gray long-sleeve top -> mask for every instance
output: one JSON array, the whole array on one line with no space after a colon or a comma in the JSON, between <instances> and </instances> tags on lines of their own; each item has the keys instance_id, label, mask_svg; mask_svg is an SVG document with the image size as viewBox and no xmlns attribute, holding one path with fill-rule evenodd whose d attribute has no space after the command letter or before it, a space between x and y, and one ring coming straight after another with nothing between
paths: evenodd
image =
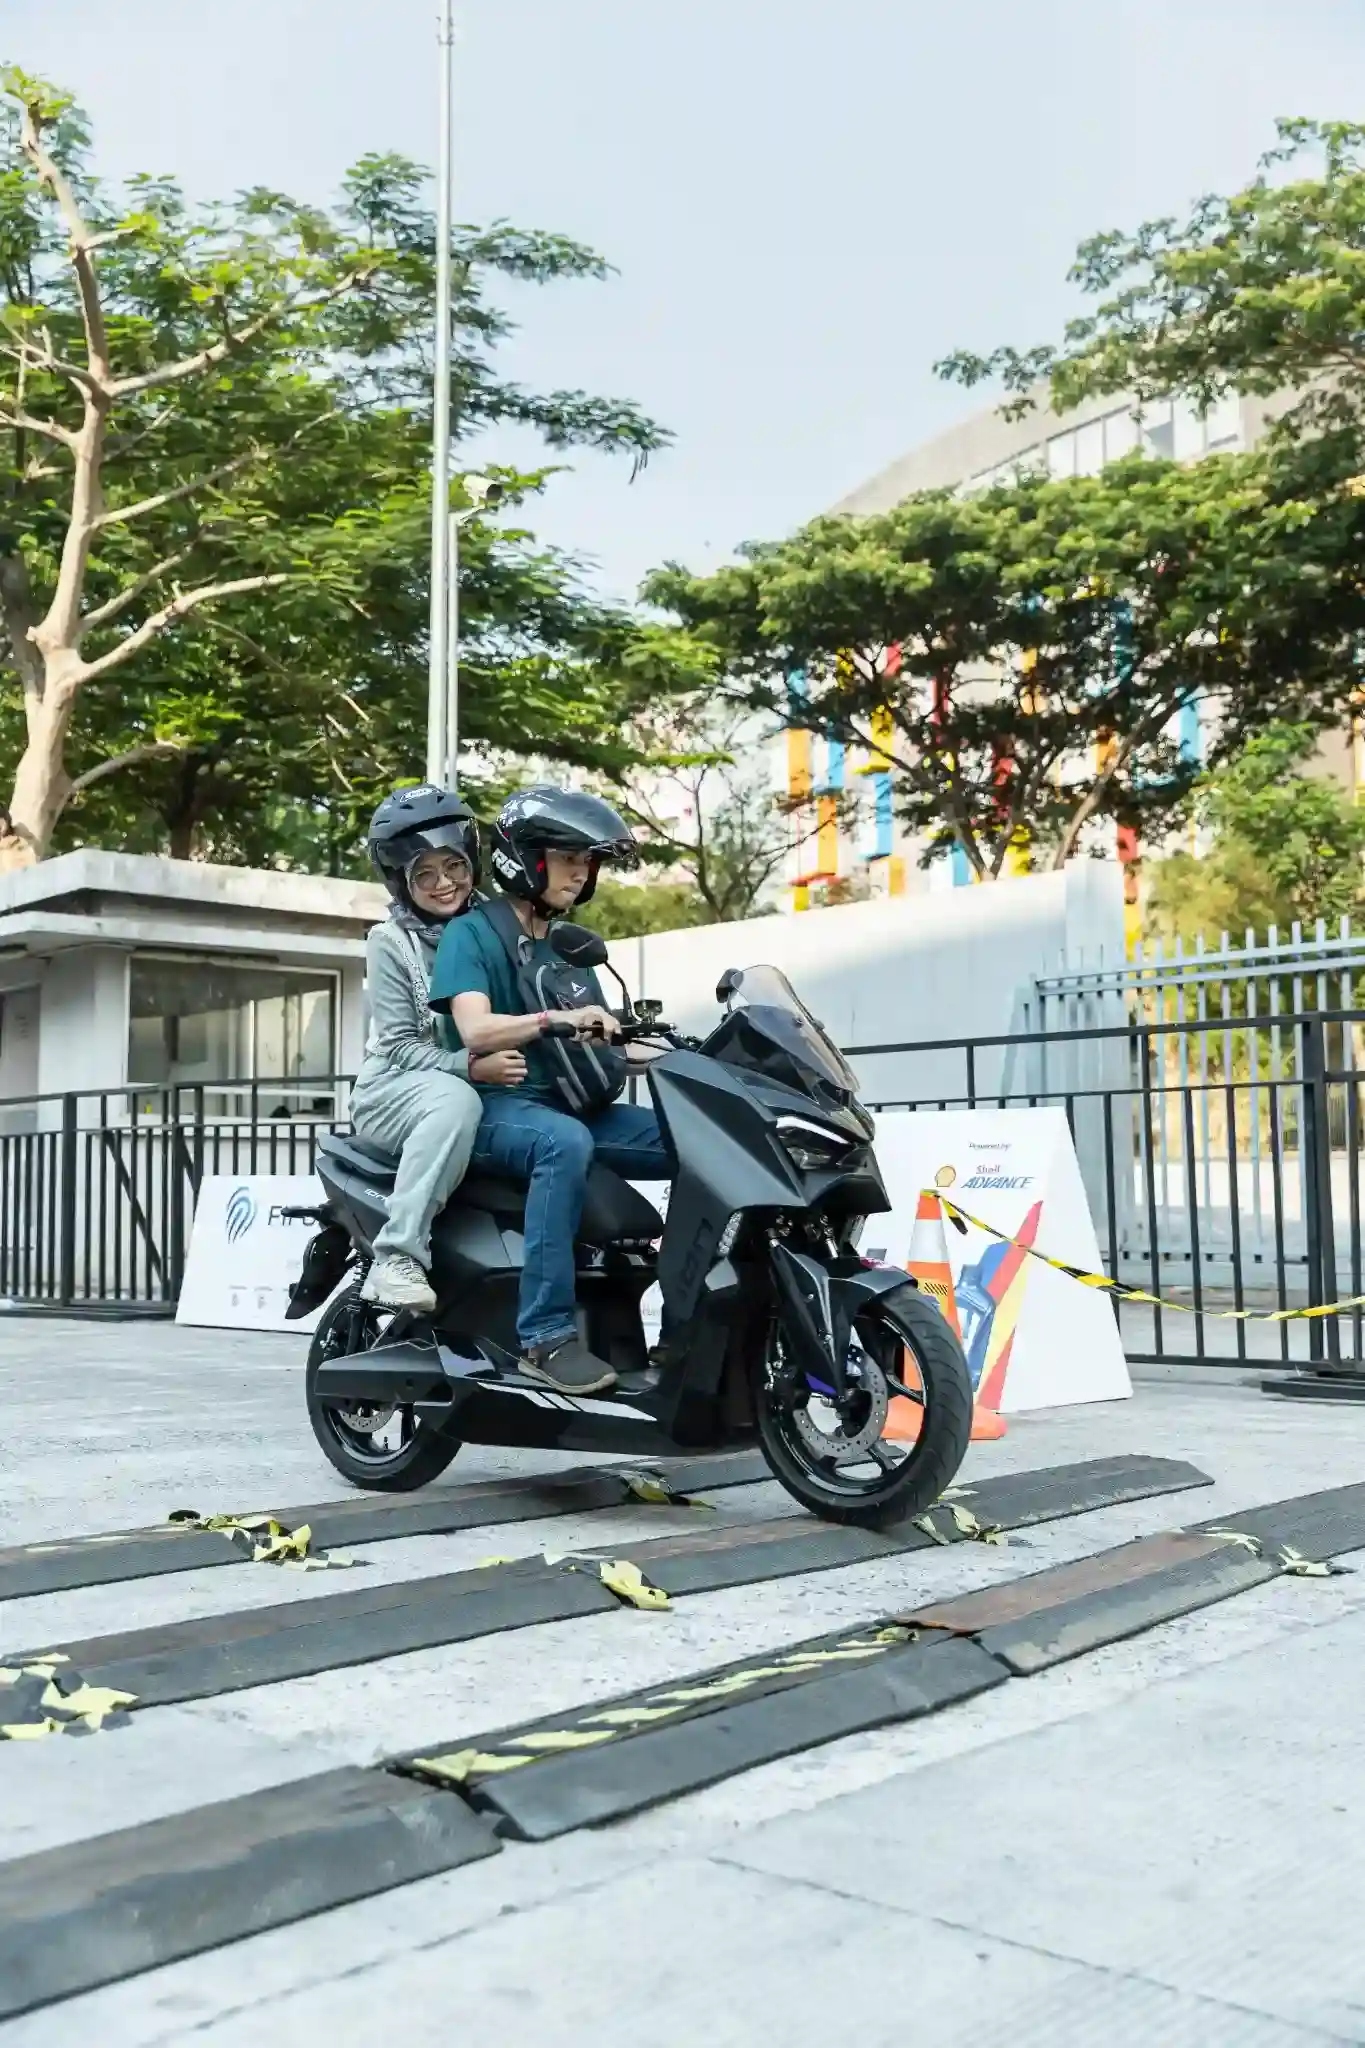
<instances>
[{"instance_id":1,"label":"gray long-sleeve top","mask_svg":"<svg viewBox=\"0 0 1365 2048\"><path fill-rule=\"evenodd\" d=\"M429 940L426 930L391 918L371 928L366 941L366 986L371 1023L362 1073L432 1071L468 1078L468 1052L448 1048L439 1042L440 1021L429 1007L428 992L435 955L435 935Z\"/></svg>"}]
</instances>

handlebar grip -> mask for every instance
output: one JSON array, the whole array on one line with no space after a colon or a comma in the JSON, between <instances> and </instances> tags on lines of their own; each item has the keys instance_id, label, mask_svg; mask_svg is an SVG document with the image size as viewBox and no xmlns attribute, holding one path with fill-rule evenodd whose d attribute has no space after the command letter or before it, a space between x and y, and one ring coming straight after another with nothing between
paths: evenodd
<instances>
[{"instance_id":1,"label":"handlebar grip","mask_svg":"<svg viewBox=\"0 0 1365 2048\"><path fill-rule=\"evenodd\" d=\"M567 1017L557 1017L552 1015L547 1017L542 1029L542 1036L557 1038L572 1038L577 1036L575 1028Z\"/></svg>"}]
</instances>

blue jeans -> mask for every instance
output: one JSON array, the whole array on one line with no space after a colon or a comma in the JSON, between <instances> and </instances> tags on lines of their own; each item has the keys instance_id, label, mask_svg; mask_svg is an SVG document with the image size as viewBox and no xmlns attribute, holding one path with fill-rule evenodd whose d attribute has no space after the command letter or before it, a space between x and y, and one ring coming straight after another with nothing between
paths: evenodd
<instances>
[{"instance_id":1,"label":"blue jeans","mask_svg":"<svg viewBox=\"0 0 1365 2048\"><path fill-rule=\"evenodd\" d=\"M574 1246L589 1173L596 1160L631 1179L664 1180L672 1174L654 1111L621 1101L584 1120L543 1104L520 1090L482 1090L483 1114L475 1139L471 1164L492 1167L528 1180L524 1238L524 1258L517 1323L518 1338L525 1348L560 1342L577 1333Z\"/></svg>"}]
</instances>

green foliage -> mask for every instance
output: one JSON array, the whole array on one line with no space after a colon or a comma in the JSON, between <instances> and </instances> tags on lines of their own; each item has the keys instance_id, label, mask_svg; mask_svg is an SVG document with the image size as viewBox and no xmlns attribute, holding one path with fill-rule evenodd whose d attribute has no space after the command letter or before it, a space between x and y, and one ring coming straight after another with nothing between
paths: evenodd
<instances>
[{"instance_id":1,"label":"green foliage","mask_svg":"<svg viewBox=\"0 0 1365 2048\"><path fill-rule=\"evenodd\" d=\"M28 631L52 602L72 514L73 433L84 422L92 349L106 348L114 390L85 584L82 662L109 662L108 677L83 686L65 757L76 788L55 844L90 841L349 868L361 819L385 787L422 767L426 711L431 343L436 238L424 171L400 156L367 156L347 175L335 207L320 210L258 187L221 206L193 207L172 180L144 177L112 192L90 170L85 125L68 100L8 71L0 104L0 745L0 775L12 772L25 743L22 709L34 692ZM574 560L537 542L522 517L554 473L496 471L507 490L498 518L475 517L461 532L462 738L494 758L530 753L613 773L636 757L622 730L644 695L672 687L679 640L591 597ZM632 404L572 390L532 391L498 374L496 355L515 330L494 299L502 279L545 284L607 275L599 255L564 237L500 224L456 230L451 427L457 444L502 423L534 426L553 450L582 445L624 452L636 466L668 438ZM43 136L94 236L99 325L93 336L58 209L24 148L25 106L53 124ZM158 626L157 613L188 592L193 602Z\"/></svg>"},{"instance_id":2,"label":"green foliage","mask_svg":"<svg viewBox=\"0 0 1365 2048\"><path fill-rule=\"evenodd\" d=\"M1311 421L1359 424L1365 412L1365 125L1297 119L1278 123L1278 146L1263 158L1257 177L1231 197L1205 196L1183 222L1168 218L1147 222L1133 234L1103 233L1081 245L1071 276L1098 307L1068 326L1062 347L1004 348L984 357L961 351L938 366L942 374L967 384L1002 378L1017 411L1027 409L1039 379L1048 380L1052 404L1061 412L1092 396L1130 390L1148 399L1183 391L1205 405L1224 392L1300 395L1292 427Z\"/></svg>"},{"instance_id":3,"label":"green foliage","mask_svg":"<svg viewBox=\"0 0 1365 2048\"><path fill-rule=\"evenodd\" d=\"M1153 932L1185 936L1228 932L1239 939L1248 928L1263 934L1272 925L1285 932L1296 920L1308 929L1320 918L1332 924L1359 907L1365 876L1365 813L1337 783L1304 771L1314 753L1317 735L1305 725L1284 723L1270 726L1227 764L1203 780L1196 796L1196 815L1214 837L1207 855L1176 854L1154 865L1146 918Z\"/></svg>"},{"instance_id":4,"label":"green foliage","mask_svg":"<svg viewBox=\"0 0 1365 2048\"><path fill-rule=\"evenodd\" d=\"M1350 450L1318 443L1310 451L1209 461L1189 468L1136 457L1092 479L1026 479L970 497L924 492L872 518L822 517L784 542L749 546L742 561L702 578L673 566L654 574L646 593L714 649L730 689L788 722L886 752L895 768L896 801L908 828L925 836L925 859L957 842L979 876L999 875L1022 835L1059 863L1076 851L1091 820L1114 817L1158 831L1187 802L1193 770L1181 757L1171 725L1182 704L1198 696L1221 721L1220 757L1291 705L1296 716L1326 721L1357 685L1356 645L1365 617L1356 571L1365 538L1365 508L1345 476Z\"/></svg>"},{"instance_id":5,"label":"green foliage","mask_svg":"<svg viewBox=\"0 0 1365 2048\"><path fill-rule=\"evenodd\" d=\"M615 940L707 924L715 921L706 903L689 884L662 881L631 884L603 880L578 921L599 932L606 940Z\"/></svg>"}]
</instances>

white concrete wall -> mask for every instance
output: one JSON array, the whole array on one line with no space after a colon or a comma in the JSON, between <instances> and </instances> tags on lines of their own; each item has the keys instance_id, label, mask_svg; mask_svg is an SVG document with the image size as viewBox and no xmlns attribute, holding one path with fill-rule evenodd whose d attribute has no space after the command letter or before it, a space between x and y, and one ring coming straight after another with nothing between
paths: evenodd
<instances>
[{"instance_id":1,"label":"white concrete wall","mask_svg":"<svg viewBox=\"0 0 1365 2048\"><path fill-rule=\"evenodd\" d=\"M5 990L0 996L0 1105L8 1098L29 1097L38 1091L40 987L36 981L28 985ZM18 1128L32 1123L32 1111L6 1113L0 1107L0 1128Z\"/></svg>"},{"instance_id":2,"label":"white concrete wall","mask_svg":"<svg viewBox=\"0 0 1365 2048\"><path fill-rule=\"evenodd\" d=\"M725 967L767 963L780 967L841 1046L998 1036L1027 1026L1025 1010L1036 976L1123 960L1124 942L1121 870L1113 863L1079 859L1062 871L954 891L688 930L616 944L612 958L635 994L662 999L668 1020L688 1029L706 1029L716 1020L715 983ZM952 1098L966 1093L963 1056L946 1052L871 1056L855 1061L871 1097ZM1030 1085L1018 1066L1007 1072L1004 1051L985 1051L976 1065L978 1091Z\"/></svg>"},{"instance_id":3,"label":"white concrete wall","mask_svg":"<svg viewBox=\"0 0 1365 2048\"><path fill-rule=\"evenodd\" d=\"M129 982L129 954L112 948L83 947L52 956L41 986L39 1051L37 1085L40 1094L122 1087L127 1079Z\"/></svg>"}]
</instances>

